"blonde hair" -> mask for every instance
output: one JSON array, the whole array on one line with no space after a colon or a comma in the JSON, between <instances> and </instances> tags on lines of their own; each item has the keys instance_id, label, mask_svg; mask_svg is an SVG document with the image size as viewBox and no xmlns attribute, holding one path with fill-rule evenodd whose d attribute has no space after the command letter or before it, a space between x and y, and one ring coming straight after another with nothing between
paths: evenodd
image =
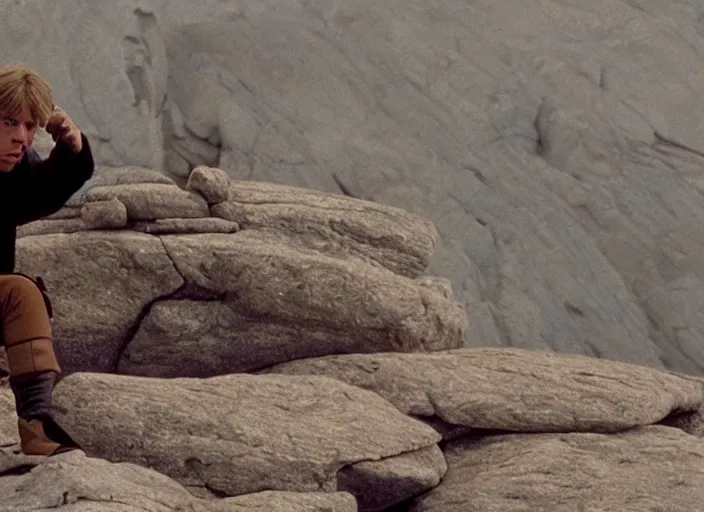
<instances>
[{"instance_id":1,"label":"blonde hair","mask_svg":"<svg viewBox=\"0 0 704 512\"><path fill-rule=\"evenodd\" d=\"M48 81L26 66L18 63L12 63L0 68L0 111L3 115L10 116L18 115L26 104L33 120L41 127L45 126L54 108L51 88Z\"/></svg>"}]
</instances>

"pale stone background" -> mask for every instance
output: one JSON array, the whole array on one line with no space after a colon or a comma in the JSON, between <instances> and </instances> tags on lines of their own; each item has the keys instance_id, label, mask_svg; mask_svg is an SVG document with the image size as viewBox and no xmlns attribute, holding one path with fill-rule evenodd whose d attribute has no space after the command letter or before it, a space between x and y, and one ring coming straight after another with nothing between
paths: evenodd
<instances>
[{"instance_id":1,"label":"pale stone background","mask_svg":"<svg viewBox=\"0 0 704 512\"><path fill-rule=\"evenodd\" d=\"M550 0L436 0L344 0L176 1L21 0L0 3L0 62L22 60L46 75L54 85L57 103L67 110L90 138L101 166L137 165L160 170L182 181L197 164L220 166L234 178L300 185L400 206L433 220L442 240L429 271L448 278L469 316L465 345L548 348L697 373L704 369L704 231L700 226L704 217L704 144L702 2L599 0L587 3Z\"/></svg>"}]
</instances>

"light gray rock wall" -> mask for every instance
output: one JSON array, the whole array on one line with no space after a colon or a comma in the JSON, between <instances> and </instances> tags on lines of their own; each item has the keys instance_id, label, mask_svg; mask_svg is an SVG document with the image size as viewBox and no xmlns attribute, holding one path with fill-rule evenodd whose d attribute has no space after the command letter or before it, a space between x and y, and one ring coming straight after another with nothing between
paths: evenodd
<instances>
[{"instance_id":1,"label":"light gray rock wall","mask_svg":"<svg viewBox=\"0 0 704 512\"><path fill-rule=\"evenodd\" d=\"M267 181L329 191L399 206L432 220L441 239L429 272L449 279L469 318L465 345L547 348L696 373L704 372L704 298L702 278L704 164L701 57L704 53L699 2L605 0L578 6L552 0L477 2L405 0L304 1L98 2L71 0L50 6L38 0L28 0L0 6L0 60L24 60L46 74L55 85L57 102L67 109L93 140L99 162L105 165L136 165L161 170L184 183L191 168L203 164L224 168L234 179Z\"/></svg>"}]
</instances>

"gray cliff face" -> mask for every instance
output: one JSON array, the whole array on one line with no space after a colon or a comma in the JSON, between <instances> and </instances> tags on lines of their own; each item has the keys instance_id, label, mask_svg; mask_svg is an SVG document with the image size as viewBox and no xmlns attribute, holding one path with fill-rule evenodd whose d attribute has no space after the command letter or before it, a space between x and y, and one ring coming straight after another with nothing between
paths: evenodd
<instances>
[{"instance_id":1,"label":"gray cliff face","mask_svg":"<svg viewBox=\"0 0 704 512\"><path fill-rule=\"evenodd\" d=\"M221 167L234 179L266 181L334 192L400 207L432 220L441 238L428 272L448 278L469 319L464 342L468 346L505 346L552 349L695 373L704 373L704 262L704 136L704 113L700 107L704 80L701 2L632 1L560 2L553 0L460 1L390 0L213 1L98 2L71 0L54 4L30 0L0 5L0 61L22 60L50 77L58 100L94 142L98 161L105 166L136 165L158 170L183 183L197 164Z\"/></svg>"}]
</instances>

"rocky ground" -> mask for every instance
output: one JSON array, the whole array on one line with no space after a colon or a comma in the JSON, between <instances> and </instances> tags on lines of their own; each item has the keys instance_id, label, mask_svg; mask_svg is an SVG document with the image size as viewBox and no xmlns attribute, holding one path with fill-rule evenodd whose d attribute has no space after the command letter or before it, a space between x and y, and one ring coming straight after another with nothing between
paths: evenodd
<instances>
[{"instance_id":1,"label":"rocky ground","mask_svg":"<svg viewBox=\"0 0 704 512\"><path fill-rule=\"evenodd\" d=\"M45 277L55 309L56 345L65 374L55 390L56 417L84 449L48 459L19 454L11 391L0 387L0 512L63 510L69 512L272 511L276 512L437 511L694 511L704 502L703 381L699 378L606 359L513 348L462 348L467 320L447 281L426 272L438 236L431 222L402 210L359 200L268 183L231 181L220 169L199 167L184 190L152 171L133 167L101 172L92 191L48 219L23 226L18 250L20 271Z\"/></svg>"}]
</instances>

